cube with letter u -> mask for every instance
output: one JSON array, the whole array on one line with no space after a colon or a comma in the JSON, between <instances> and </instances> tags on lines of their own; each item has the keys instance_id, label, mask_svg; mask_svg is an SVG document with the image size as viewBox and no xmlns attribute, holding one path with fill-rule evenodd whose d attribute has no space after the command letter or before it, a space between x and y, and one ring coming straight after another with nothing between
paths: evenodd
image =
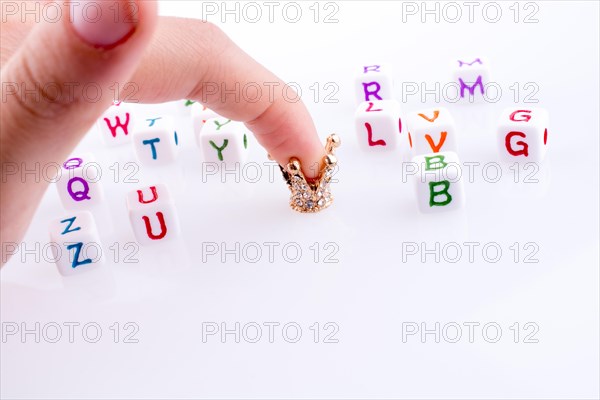
<instances>
[{"instance_id":1,"label":"cube with letter u","mask_svg":"<svg viewBox=\"0 0 600 400\"><path fill-rule=\"evenodd\" d=\"M127 197L127 205L129 212L129 219L136 239L141 245L145 245L167 241L179 235L179 222L176 209L166 185L162 184L155 185L131 191Z\"/></svg>"}]
</instances>

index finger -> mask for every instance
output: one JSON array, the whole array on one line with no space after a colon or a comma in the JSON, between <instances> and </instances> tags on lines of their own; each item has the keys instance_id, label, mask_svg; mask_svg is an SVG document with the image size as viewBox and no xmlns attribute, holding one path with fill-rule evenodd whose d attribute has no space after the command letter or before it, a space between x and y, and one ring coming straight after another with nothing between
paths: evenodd
<instances>
[{"instance_id":1,"label":"index finger","mask_svg":"<svg viewBox=\"0 0 600 400\"><path fill-rule=\"evenodd\" d=\"M315 178L320 168L314 168L315 163L321 164L325 152L309 112L301 100L289 100L286 84L247 54L234 43L218 28L210 23L198 20L162 16L154 37L132 78L139 86L138 96L141 102L151 103L182 99L191 99L201 102L222 116L245 123L254 134L259 142L279 164L286 165L291 157L297 157L302 162L304 175ZM245 97L238 94L241 87L247 89Z\"/></svg>"}]
</instances>

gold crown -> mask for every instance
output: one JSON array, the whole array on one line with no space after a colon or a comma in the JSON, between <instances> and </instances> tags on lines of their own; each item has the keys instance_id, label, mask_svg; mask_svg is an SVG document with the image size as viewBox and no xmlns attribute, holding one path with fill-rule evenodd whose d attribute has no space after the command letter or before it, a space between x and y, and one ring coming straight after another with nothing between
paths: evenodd
<instances>
[{"instance_id":1,"label":"gold crown","mask_svg":"<svg viewBox=\"0 0 600 400\"><path fill-rule=\"evenodd\" d=\"M332 134L327 138L327 142L325 148L326 154L323 158L323 166L317 178L313 180L307 180L303 174L300 161L296 157L292 157L285 168L280 166L283 176L291 192L290 201L291 208L298 212L307 213L313 213L318 212L330 206L334 200L330 190L330 185L337 163L337 159L334 154L335 148L339 147L341 143L340 139L336 134Z\"/></svg>"}]
</instances>

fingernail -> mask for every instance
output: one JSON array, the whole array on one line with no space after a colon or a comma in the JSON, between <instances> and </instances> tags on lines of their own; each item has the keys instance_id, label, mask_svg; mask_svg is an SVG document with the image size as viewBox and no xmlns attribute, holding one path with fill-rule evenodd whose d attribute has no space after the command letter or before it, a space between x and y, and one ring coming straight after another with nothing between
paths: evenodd
<instances>
[{"instance_id":1,"label":"fingernail","mask_svg":"<svg viewBox=\"0 0 600 400\"><path fill-rule=\"evenodd\" d=\"M122 43L128 39L135 30L138 20L138 7L134 0L78 0L71 2L70 12L72 25L79 37L89 44L95 47L108 48L114 47Z\"/></svg>"}]
</instances>

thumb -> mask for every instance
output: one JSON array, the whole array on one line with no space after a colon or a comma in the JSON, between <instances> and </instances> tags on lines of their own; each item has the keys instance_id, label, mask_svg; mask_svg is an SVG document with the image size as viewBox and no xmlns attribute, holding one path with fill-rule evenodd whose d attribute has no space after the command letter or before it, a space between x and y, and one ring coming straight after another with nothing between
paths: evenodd
<instances>
[{"instance_id":1,"label":"thumb","mask_svg":"<svg viewBox=\"0 0 600 400\"><path fill-rule=\"evenodd\" d=\"M77 144L83 135L110 104L115 93L115 83L121 87L134 72L146 46L150 42L157 20L157 7L155 1L139 0L117 0L101 1L52 2L59 18L39 23L1 70L2 92L2 112L0 120L0 161L4 172L9 163L21 170L33 170L37 167L62 161ZM45 189L46 184L30 174L12 174L8 176L3 172L0 195L2 241L20 240Z\"/></svg>"}]
</instances>

